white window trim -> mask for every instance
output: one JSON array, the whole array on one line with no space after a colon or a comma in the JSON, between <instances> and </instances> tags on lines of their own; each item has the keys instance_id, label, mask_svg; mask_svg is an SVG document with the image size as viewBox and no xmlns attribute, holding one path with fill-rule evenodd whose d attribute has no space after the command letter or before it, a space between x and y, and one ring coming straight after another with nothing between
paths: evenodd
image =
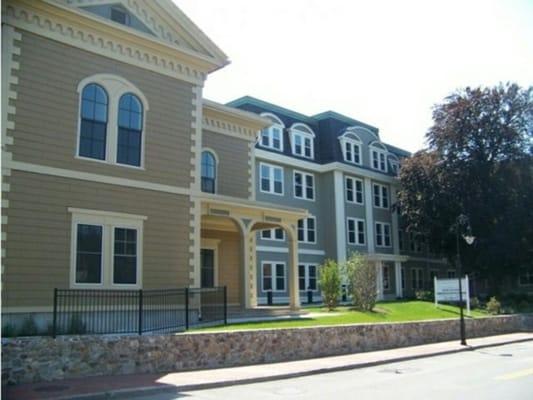
<instances>
[{"instance_id":1,"label":"white window trim","mask_svg":"<svg viewBox=\"0 0 533 400\"><path fill-rule=\"evenodd\" d=\"M285 232L283 228L270 228L272 229L264 229L260 231L260 238L261 240L274 241L283 242L286 240L285 236ZM281 230L283 234L283 238L281 239L276 238L275 235L275 230L278 230L276 229L281 229ZM266 231L270 231L271 233L271 237L269 238L263 237L263 232Z\"/></svg>"},{"instance_id":2,"label":"white window trim","mask_svg":"<svg viewBox=\"0 0 533 400\"><path fill-rule=\"evenodd\" d=\"M347 238L348 244L352 245L361 246L365 246L366 244L366 231L365 220L361 218L357 218L349 217L347 219ZM355 230L354 229L355 237L355 242L351 242L350 239L350 232L349 225L350 221L353 221ZM364 239L365 239L363 243L359 243L359 235L358 222L362 222L363 224L363 233Z\"/></svg>"},{"instance_id":3,"label":"white window trim","mask_svg":"<svg viewBox=\"0 0 533 400\"><path fill-rule=\"evenodd\" d=\"M280 196L284 196L284 169L282 166L261 162L259 165L259 186L260 192ZM270 168L269 177L269 190L267 191L262 189L262 167L265 166ZM274 192L274 186L275 188L274 181L275 183L274 176L274 169L281 169L281 193Z\"/></svg>"},{"instance_id":4,"label":"white window trim","mask_svg":"<svg viewBox=\"0 0 533 400\"><path fill-rule=\"evenodd\" d=\"M263 145L262 140L262 132L260 130L258 143L261 148L266 148L280 152L284 152L284 134L285 126L281 120L275 115L271 113L262 113L261 116L266 118L272 121L272 125L264 129L268 129L269 145ZM273 128L277 128L280 129L280 148L274 147L273 144Z\"/></svg>"},{"instance_id":5,"label":"white window trim","mask_svg":"<svg viewBox=\"0 0 533 400\"><path fill-rule=\"evenodd\" d=\"M391 267L388 265L382 265L382 284L383 290L390 290L391 288ZM385 286L385 281L388 284L386 285ZM387 273L384 272L386 271Z\"/></svg>"},{"instance_id":6,"label":"white window trim","mask_svg":"<svg viewBox=\"0 0 533 400\"><path fill-rule=\"evenodd\" d=\"M71 238L70 261L70 287L78 289L116 289L120 288L137 289L142 288L143 250L143 221L148 218L144 216L121 213L73 208L68 208L68 212L71 213ZM85 224L102 226L102 261L101 272L102 282L98 284L76 283L76 264L77 226L80 224ZM124 228L137 230L137 284L113 284L114 237L114 228Z\"/></svg>"},{"instance_id":7,"label":"white window trim","mask_svg":"<svg viewBox=\"0 0 533 400\"><path fill-rule=\"evenodd\" d=\"M388 172L388 160L387 158L388 152L381 143L377 142L374 142L369 145L369 155L370 165L371 169L386 173ZM376 152L378 155L378 168L375 168L374 165L373 152ZM383 155L384 159L384 169L380 169L380 155Z\"/></svg>"},{"instance_id":8,"label":"white window trim","mask_svg":"<svg viewBox=\"0 0 533 400\"><path fill-rule=\"evenodd\" d=\"M270 291L275 292L286 292L288 288L287 287L287 278L286 263L281 261L265 261L267 260L261 262L261 292L268 292ZM272 289L270 290L264 288L264 264L271 264L272 267L271 282ZM277 265L283 265L283 275L285 289L281 290L277 289L277 285L276 274Z\"/></svg>"},{"instance_id":9,"label":"white window trim","mask_svg":"<svg viewBox=\"0 0 533 400\"><path fill-rule=\"evenodd\" d=\"M364 205L364 183L362 179L349 176L345 176L345 199L347 203L360 205ZM353 193L353 201L348 200L348 195L347 182L348 180L352 181ZM357 195L356 182L359 181L361 185L361 202L357 202Z\"/></svg>"},{"instance_id":10,"label":"white window trim","mask_svg":"<svg viewBox=\"0 0 533 400\"><path fill-rule=\"evenodd\" d=\"M390 165L391 169L391 173L392 171L396 176L399 175L400 169L400 163L399 158L395 155L391 153L388 156L388 160L387 160Z\"/></svg>"},{"instance_id":11,"label":"white window trim","mask_svg":"<svg viewBox=\"0 0 533 400\"><path fill-rule=\"evenodd\" d=\"M309 217L302 219L303 228L304 234L304 240L300 241L299 239L298 241L299 243L316 244L317 242L317 226L316 217L312 216L309 216ZM308 224L308 220L313 218L314 222L314 241L309 241L308 238L308 231L309 233ZM297 228L297 236L298 234L298 226Z\"/></svg>"},{"instance_id":12,"label":"white window trim","mask_svg":"<svg viewBox=\"0 0 533 400\"><path fill-rule=\"evenodd\" d=\"M417 267L413 268L411 268L411 289L416 290L422 290L424 287L424 283L423 268ZM416 280L415 278L416 285L413 285L413 276L416 271ZM418 281L422 283L421 288L418 284Z\"/></svg>"},{"instance_id":13,"label":"white window trim","mask_svg":"<svg viewBox=\"0 0 533 400\"><path fill-rule=\"evenodd\" d=\"M389 196L390 191L388 186L377 183L373 183L372 188L372 199L373 207L376 208L382 209L386 209L388 210L390 206L390 194ZM379 187L379 205L376 205L374 199L375 201L375 187ZM384 204L384 201L385 197L387 198L387 205L385 208ZM387 196L383 196L383 189L385 189L387 193Z\"/></svg>"},{"instance_id":14,"label":"white window trim","mask_svg":"<svg viewBox=\"0 0 533 400\"><path fill-rule=\"evenodd\" d=\"M294 198L303 200L312 201L314 202L316 198L316 182L314 174L301 171L297 170L293 170L293 194ZM296 195L296 175L297 173L302 175L302 197ZM313 185L312 189L313 191L313 198L307 198L307 191L308 187L306 177L308 176L312 177Z\"/></svg>"},{"instance_id":15,"label":"white window trim","mask_svg":"<svg viewBox=\"0 0 533 400\"><path fill-rule=\"evenodd\" d=\"M207 147L203 147L200 153L200 179L202 179L201 171L202 157L203 153L206 151L212 154L215 160L215 182L214 193L212 194L218 194L219 168L219 158L217 153L211 148ZM201 182L200 185L201 187Z\"/></svg>"},{"instance_id":16,"label":"white window trim","mask_svg":"<svg viewBox=\"0 0 533 400\"><path fill-rule=\"evenodd\" d=\"M79 82L77 87L78 99L77 142L76 140L75 158L82 160L110 164L122 167L140 170L145 170L145 164L146 121L149 108L149 104L143 93L134 85L125 79L119 76L110 74L97 74L85 78ZM106 148L105 159L101 160L79 155L80 146L81 124L82 96L83 87L92 83L98 84L103 87L107 93L108 101L106 135ZM140 162L140 166L134 166L117 162L118 138L118 123L119 101L122 95L127 93L131 93L137 96L142 103L143 111L142 119L143 121L142 129Z\"/></svg>"},{"instance_id":17,"label":"white window trim","mask_svg":"<svg viewBox=\"0 0 533 400\"><path fill-rule=\"evenodd\" d=\"M363 165L362 152L362 142L360 138L354 133L347 133L339 137L339 141L340 143L342 156L344 161L351 164L358 165ZM354 160L348 160L346 157L346 153L345 148L347 143L351 146L352 159L354 154L354 145L358 146L359 151L358 152L358 156L359 162L355 162Z\"/></svg>"},{"instance_id":18,"label":"white window trim","mask_svg":"<svg viewBox=\"0 0 533 400\"><path fill-rule=\"evenodd\" d=\"M391 248L392 246L392 237L391 224L386 222L376 221L375 222L375 247ZM378 224L382 226L382 230L383 244L378 244L378 239L377 241L378 235L377 228ZM391 244L387 245L385 244L386 240L385 239L385 226L388 226L389 232L389 243Z\"/></svg>"},{"instance_id":19,"label":"white window trim","mask_svg":"<svg viewBox=\"0 0 533 400\"><path fill-rule=\"evenodd\" d=\"M298 270L300 266L304 266L304 276L305 286L304 290L299 289L300 294L301 293L305 293L308 291L310 274L309 273L309 267L313 266L315 267L316 289L312 290L310 290L314 293L319 292L319 286L318 288L319 278L319 274L318 270L319 268L318 264L312 263L300 263L302 262L298 263ZM300 277L298 274L298 285L299 287L299 283Z\"/></svg>"},{"instance_id":20,"label":"white window trim","mask_svg":"<svg viewBox=\"0 0 533 400\"><path fill-rule=\"evenodd\" d=\"M292 154L301 157L309 159L314 159L314 141L315 135L311 128L304 124L300 123L296 123L289 128L291 146L291 150ZM302 140L302 154L296 152L296 136L300 136L304 139L310 139L310 146L311 156L305 156L305 149L304 140ZM301 127L306 130L297 129Z\"/></svg>"}]
</instances>

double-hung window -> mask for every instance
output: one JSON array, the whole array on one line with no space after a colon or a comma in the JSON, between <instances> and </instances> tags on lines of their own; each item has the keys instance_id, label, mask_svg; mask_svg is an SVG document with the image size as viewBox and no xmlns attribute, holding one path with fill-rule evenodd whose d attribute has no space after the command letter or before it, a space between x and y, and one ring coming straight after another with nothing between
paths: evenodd
<instances>
[{"instance_id":1,"label":"double-hung window","mask_svg":"<svg viewBox=\"0 0 533 400\"><path fill-rule=\"evenodd\" d=\"M450 279L456 278L456 275L455 270L448 270L447 273L447 278Z\"/></svg>"},{"instance_id":2,"label":"double-hung window","mask_svg":"<svg viewBox=\"0 0 533 400\"><path fill-rule=\"evenodd\" d=\"M85 159L96 160L113 164L139 168L143 168L143 153L145 113L148 108L147 100L137 88L126 80L118 76L106 74L97 74L82 80L77 87L80 94L80 108L76 156Z\"/></svg>"},{"instance_id":3,"label":"double-hung window","mask_svg":"<svg viewBox=\"0 0 533 400\"><path fill-rule=\"evenodd\" d=\"M365 245L365 222L363 219L353 218L347 218L348 243L354 245Z\"/></svg>"},{"instance_id":4,"label":"double-hung window","mask_svg":"<svg viewBox=\"0 0 533 400\"><path fill-rule=\"evenodd\" d=\"M309 217L305 219L300 219L298 222L298 241L304 243L316 243L316 221L315 217Z\"/></svg>"},{"instance_id":5,"label":"double-hung window","mask_svg":"<svg viewBox=\"0 0 533 400\"><path fill-rule=\"evenodd\" d=\"M137 288L141 287L142 252L142 240L143 222L146 217L127 214L68 208L72 215L71 246L71 286L83 288L102 288L125 287Z\"/></svg>"},{"instance_id":6,"label":"double-hung window","mask_svg":"<svg viewBox=\"0 0 533 400\"><path fill-rule=\"evenodd\" d=\"M414 268L411 270L412 276L412 289L417 290L423 289L423 272L422 268Z\"/></svg>"},{"instance_id":7,"label":"double-hung window","mask_svg":"<svg viewBox=\"0 0 533 400\"><path fill-rule=\"evenodd\" d=\"M268 128L266 128L261 131L260 144L263 147L272 149L280 151L283 151L283 127L279 125L275 125Z\"/></svg>"},{"instance_id":8,"label":"double-hung window","mask_svg":"<svg viewBox=\"0 0 533 400\"><path fill-rule=\"evenodd\" d=\"M343 157L344 161L352 164L361 165L362 163L362 142L356 134L352 133L345 133L343 136L339 137L340 144Z\"/></svg>"},{"instance_id":9,"label":"double-hung window","mask_svg":"<svg viewBox=\"0 0 533 400\"><path fill-rule=\"evenodd\" d=\"M286 289L285 263L280 262L276 262L264 261L262 264L262 292L271 291L276 292L285 291Z\"/></svg>"},{"instance_id":10,"label":"double-hung window","mask_svg":"<svg viewBox=\"0 0 533 400\"><path fill-rule=\"evenodd\" d=\"M383 247L391 247L391 228L389 223L377 222L375 223L376 245L376 246Z\"/></svg>"},{"instance_id":11,"label":"double-hung window","mask_svg":"<svg viewBox=\"0 0 533 400\"><path fill-rule=\"evenodd\" d=\"M533 285L533 268L529 267L521 267L519 271L519 285L522 286L528 286Z\"/></svg>"},{"instance_id":12,"label":"double-hung window","mask_svg":"<svg viewBox=\"0 0 533 400\"><path fill-rule=\"evenodd\" d=\"M387 265L383 265L382 268L382 280L383 290L389 290L390 288L390 273L391 268Z\"/></svg>"},{"instance_id":13,"label":"double-hung window","mask_svg":"<svg viewBox=\"0 0 533 400\"><path fill-rule=\"evenodd\" d=\"M388 187L384 185L374 183L373 186L373 191L374 207L388 209L389 207L389 194Z\"/></svg>"},{"instance_id":14,"label":"double-hung window","mask_svg":"<svg viewBox=\"0 0 533 400\"><path fill-rule=\"evenodd\" d=\"M312 159L314 158L314 139L315 135L311 129L304 124L300 123L296 123L289 130L290 134L292 154L301 157Z\"/></svg>"},{"instance_id":15,"label":"double-hung window","mask_svg":"<svg viewBox=\"0 0 533 400\"><path fill-rule=\"evenodd\" d=\"M363 193L363 181L360 179L346 176L345 179L345 184L346 200L347 202L362 205L364 204Z\"/></svg>"},{"instance_id":16,"label":"double-hung window","mask_svg":"<svg viewBox=\"0 0 533 400\"><path fill-rule=\"evenodd\" d=\"M307 291L309 290L314 291L318 291L318 267L314 264L307 264L301 263L303 264L299 264L298 270L299 274L298 279L299 277L299 291Z\"/></svg>"},{"instance_id":17,"label":"double-hung window","mask_svg":"<svg viewBox=\"0 0 533 400\"><path fill-rule=\"evenodd\" d=\"M315 200L315 180L313 174L306 173L298 171L294 171L294 197L302 199L311 200Z\"/></svg>"},{"instance_id":18,"label":"double-hung window","mask_svg":"<svg viewBox=\"0 0 533 400\"><path fill-rule=\"evenodd\" d=\"M371 167L376 170L382 171L383 172L387 172L387 151L385 147L381 144L376 141L369 146L370 150Z\"/></svg>"},{"instance_id":19,"label":"double-hung window","mask_svg":"<svg viewBox=\"0 0 533 400\"><path fill-rule=\"evenodd\" d=\"M262 192L280 195L283 195L283 187L284 183L283 174L283 168L269 164L261 163L260 166L260 177L261 183L260 188Z\"/></svg>"},{"instance_id":20,"label":"double-hung window","mask_svg":"<svg viewBox=\"0 0 533 400\"><path fill-rule=\"evenodd\" d=\"M283 229L281 228L275 228L271 229L261 230L261 239L268 240L284 241L285 239L285 234Z\"/></svg>"}]
</instances>

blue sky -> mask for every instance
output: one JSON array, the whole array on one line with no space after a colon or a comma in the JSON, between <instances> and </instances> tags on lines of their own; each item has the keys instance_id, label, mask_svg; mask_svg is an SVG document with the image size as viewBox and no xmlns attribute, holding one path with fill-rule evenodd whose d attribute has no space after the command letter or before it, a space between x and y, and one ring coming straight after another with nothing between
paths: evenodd
<instances>
[{"instance_id":1,"label":"blue sky","mask_svg":"<svg viewBox=\"0 0 533 400\"><path fill-rule=\"evenodd\" d=\"M431 108L455 89L464 86L491 85L512 80L524 86L533 84L533 0L394 1L302 0L271 0L267 2L250 0L173 0L229 57L232 63L208 77L203 96L223 103L247 94L310 115L331 109L378 127L382 138L386 142L411 151L424 147L424 135L431 123Z\"/></svg>"}]
</instances>

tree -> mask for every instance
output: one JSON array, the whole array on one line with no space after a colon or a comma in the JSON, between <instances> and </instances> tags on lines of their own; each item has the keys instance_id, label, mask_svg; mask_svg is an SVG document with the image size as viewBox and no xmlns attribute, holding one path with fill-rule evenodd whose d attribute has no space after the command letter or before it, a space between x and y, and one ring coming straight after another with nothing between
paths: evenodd
<instances>
[{"instance_id":1,"label":"tree","mask_svg":"<svg viewBox=\"0 0 533 400\"><path fill-rule=\"evenodd\" d=\"M376 270L374 264L368 261L366 257L359 253L352 253L344 265L346 275L348 279L348 288L352 298L352 302L354 306L363 311L371 311L374 307L377 301Z\"/></svg>"},{"instance_id":2,"label":"tree","mask_svg":"<svg viewBox=\"0 0 533 400\"><path fill-rule=\"evenodd\" d=\"M507 275L514 272L517 267L532 264L533 232L533 88L522 89L516 84L501 84L491 88L468 88L457 91L445 99L443 103L435 106L433 112L433 125L426 134L428 148L417 153L403 163L400 174L401 189L398 195L398 207L408 230L424 234L432 250L447 255L451 260L455 251L454 237L450 229L459 214L464 213L469 217L473 233L477 238L475 246L469 247L462 244L463 263L467 271L475 271L492 280L493 287Z\"/></svg>"},{"instance_id":3,"label":"tree","mask_svg":"<svg viewBox=\"0 0 533 400\"><path fill-rule=\"evenodd\" d=\"M323 301L330 311L336 308L340 294L341 283L341 279L339 267L334 260L328 259L324 263L319 269L319 283L322 294Z\"/></svg>"}]
</instances>

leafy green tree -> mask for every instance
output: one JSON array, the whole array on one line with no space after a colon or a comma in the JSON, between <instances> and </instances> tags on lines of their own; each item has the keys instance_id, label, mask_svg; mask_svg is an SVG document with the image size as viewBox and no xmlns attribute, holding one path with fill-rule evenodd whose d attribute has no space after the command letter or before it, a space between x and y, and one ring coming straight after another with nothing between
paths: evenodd
<instances>
[{"instance_id":1,"label":"leafy green tree","mask_svg":"<svg viewBox=\"0 0 533 400\"><path fill-rule=\"evenodd\" d=\"M322 295L323 301L330 311L336 308L340 296L341 280L341 276L339 266L334 260L328 259L324 263L319 269L319 283Z\"/></svg>"},{"instance_id":2,"label":"leafy green tree","mask_svg":"<svg viewBox=\"0 0 533 400\"><path fill-rule=\"evenodd\" d=\"M453 258L455 251L454 233L450 230L459 214L464 213L469 217L473 235L477 237L475 245L468 247L461 241L464 266L467 272L475 271L490 280L494 289L506 275L514 274L519 266L531 265L533 257L533 88L524 89L515 84L501 84L495 87L468 88L457 91L445 99L443 103L435 106L433 112L434 123L426 135L428 147L403 162L400 174L402 189L398 195L398 206L407 230L424 234L432 250Z\"/></svg>"},{"instance_id":3,"label":"leafy green tree","mask_svg":"<svg viewBox=\"0 0 533 400\"><path fill-rule=\"evenodd\" d=\"M348 287L352 298L352 302L355 307L363 311L371 311L374 307L377 300L376 269L374 264L368 261L367 257L359 253L355 252L350 255L344 265L345 274L348 279Z\"/></svg>"}]
</instances>

